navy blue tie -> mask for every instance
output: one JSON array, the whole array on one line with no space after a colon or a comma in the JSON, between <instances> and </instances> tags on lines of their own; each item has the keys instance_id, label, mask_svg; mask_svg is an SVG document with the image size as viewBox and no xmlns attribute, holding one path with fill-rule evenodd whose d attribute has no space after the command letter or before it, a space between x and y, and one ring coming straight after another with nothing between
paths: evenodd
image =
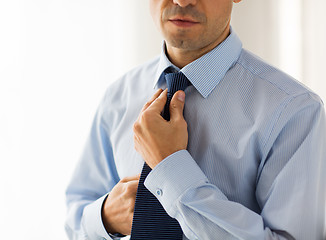
<instances>
[{"instance_id":1,"label":"navy blue tie","mask_svg":"<svg viewBox=\"0 0 326 240\"><path fill-rule=\"evenodd\" d=\"M155 196L144 186L144 182L151 169L145 162L144 164L140 178L136 198L133 221L132 225L131 240L161 240L165 239L172 240L182 240L183 234L182 230L178 222L167 214L162 206ZM166 73L165 77L167 84L168 91L167 96L167 101L164 109L162 115L164 119L170 120L169 105L175 92L179 90L185 90L189 84L188 80L182 72L177 73Z\"/></svg>"}]
</instances>

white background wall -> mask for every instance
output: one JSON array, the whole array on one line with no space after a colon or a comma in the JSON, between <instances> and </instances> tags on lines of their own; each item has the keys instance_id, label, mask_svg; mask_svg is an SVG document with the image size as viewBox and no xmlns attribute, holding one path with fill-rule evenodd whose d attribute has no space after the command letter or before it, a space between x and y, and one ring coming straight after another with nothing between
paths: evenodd
<instances>
[{"instance_id":1,"label":"white background wall","mask_svg":"<svg viewBox=\"0 0 326 240\"><path fill-rule=\"evenodd\" d=\"M326 17L325 13L326 5L326 0L263 0L244 0L239 4L234 6L233 17L233 27L241 38L244 44L244 46L269 62L291 75L305 84L316 92L326 101L326 79L324 71L326 48Z\"/></svg>"},{"instance_id":2,"label":"white background wall","mask_svg":"<svg viewBox=\"0 0 326 240\"><path fill-rule=\"evenodd\" d=\"M126 0L122 1L102 0L0 0L0 233L1 239L49 240L66 239L63 227L65 214L64 191L85 141L96 108L108 84L129 69L160 53L161 39L152 22L148 12L147 1ZM326 35L325 18L323 14L326 2L322 0L301 1L297 0L245 0L234 8L233 27L243 40L244 46L307 84L326 99L325 77L323 75Z\"/></svg>"}]
</instances>

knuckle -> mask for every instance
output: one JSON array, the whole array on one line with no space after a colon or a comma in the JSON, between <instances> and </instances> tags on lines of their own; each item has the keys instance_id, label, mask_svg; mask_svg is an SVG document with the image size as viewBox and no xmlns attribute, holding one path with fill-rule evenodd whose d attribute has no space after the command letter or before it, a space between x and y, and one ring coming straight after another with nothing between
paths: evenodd
<instances>
[{"instance_id":1,"label":"knuckle","mask_svg":"<svg viewBox=\"0 0 326 240\"><path fill-rule=\"evenodd\" d=\"M137 121L136 121L133 126L133 130L135 134L136 133L140 132L141 127L139 122Z\"/></svg>"},{"instance_id":2,"label":"knuckle","mask_svg":"<svg viewBox=\"0 0 326 240\"><path fill-rule=\"evenodd\" d=\"M126 183L124 194L129 198L133 198L136 194L137 187L136 189L135 186L132 185L134 184L132 184L128 182L129 183Z\"/></svg>"},{"instance_id":3,"label":"knuckle","mask_svg":"<svg viewBox=\"0 0 326 240\"><path fill-rule=\"evenodd\" d=\"M181 116L181 117L176 118L176 121L177 125L180 125L184 127L187 127L187 123L185 119Z\"/></svg>"},{"instance_id":4,"label":"knuckle","mask_svg":"<svg viewBox=\"0 0 326 240\"><path fill-rule=\"evenodd\" d=\"M148 110L146 110L146 112L145 110L141 116L141 122L145 124L146 125L151 121L152 117L152 111Z\"/></svg>"},{"instance_id":5,"label":"knuckle","mask_svg":"<svg viewBox=\"0 0 326 240\"><path fill-rule=\"evenodd\" d=\"M121 179L120 182L122 183L127 182L128 178L127 180L127 177L125 177Z\"/></svg>"},{"instance_id":6,"label":"knuckle","mask_svg":"<svg viewBox=\"0 0 326 240\"><path fill-rule=\"evenodd\" d=\"M144 111L142 115L142 119L146 119L150 117L151 113L151 111L149 110L145 110L147 111Z\"/></svg>"},{"instance_id":7,"label":"knuckle","mask_svg":"<svg viewBox=\"0 0 326 240\"><path fill-rule=\"evenodd\" d=\"M170 107L174 109L178 107L178 105L174 102L173 101L170 103Z\"/></svg>"},{"instance_id":8,"label":"knuckle","mask_svg":"<svg viewBox=\"0 0 326 240\"><path fill-rule=\"evenodd\" d=\"M125 188L126 192L129 193L132 191L132 184L129 182L127 182Z\"/></svg>"}]
</instances>

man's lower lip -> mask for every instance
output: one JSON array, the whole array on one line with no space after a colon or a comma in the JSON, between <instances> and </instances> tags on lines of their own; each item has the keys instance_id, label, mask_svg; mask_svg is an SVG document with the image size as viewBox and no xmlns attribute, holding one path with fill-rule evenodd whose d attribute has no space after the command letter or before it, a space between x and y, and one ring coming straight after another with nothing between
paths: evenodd
<instances>
[{"instance_id":1,"label":"man's lower lip","mask_svg":"<svg viewBox=\"0 0 326 240\"><path fill-rule=\"evenodd\" d=\"M199 23L195 22L185 21L177 20L170 20L170 22L179 27L191 27Z\"/></svg>"}]
</instances>

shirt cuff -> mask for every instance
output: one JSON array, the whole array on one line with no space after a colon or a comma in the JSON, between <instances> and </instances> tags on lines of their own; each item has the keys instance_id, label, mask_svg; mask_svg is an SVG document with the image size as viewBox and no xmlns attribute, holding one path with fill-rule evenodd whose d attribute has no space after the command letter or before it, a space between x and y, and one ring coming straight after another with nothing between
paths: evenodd
<instances>
[{"instance_id":1,"label":"shirt cuff","mask_svg":"<svg viewBox=\"0 0 326 240\"><path fill-rule=\"evenodd\" d=\"M102 210L102 206L107 196L107 194L106 194L94 202L88 205L84 208L83 219L83 227L89 239L100 240L104 240L109 239L107 240L115 239L110 237L105 228L103 224L101 212Z\"/></svg>"},{"instance_id":2,"label":"shirt cuff","mask_svg":"<svg viewBox=\"0 0 326 240\"><path fill-rule=\"evenodd\" d=\"M145 180L144 184L149 191L158 199L164 208L171 217L175 217L174 216L172 209L175 204L177 200L184 192L190 188L197 187L201 185L206 184L209 182L206 176L191 156L187 150L181 150L171 155L166 158L155 167L148 175Z\"/></svg>"}]
</instances>

